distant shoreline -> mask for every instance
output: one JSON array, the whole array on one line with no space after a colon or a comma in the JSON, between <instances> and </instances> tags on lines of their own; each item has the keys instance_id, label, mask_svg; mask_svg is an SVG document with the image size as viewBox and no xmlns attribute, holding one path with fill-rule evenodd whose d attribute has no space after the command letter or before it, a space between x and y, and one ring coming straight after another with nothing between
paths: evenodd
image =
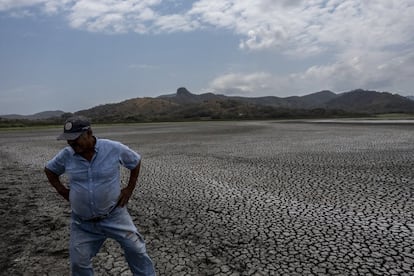
<instances>
[{"instance_id":1,"label":"distant shoreline","mask_svg":"<svg viewBox=\"0 0 414 276\"><path fill-rule=\"evenodd\" d=\"M414 125L414 116L398 116L394 117L382 116L377 117L334 118L316 119L307 118L295 119L296 118L288 119L263 119L225 120L194 120L172 121L135 122L130 122L96 123L94 127L107 126L123 125L148 124L158 124L181 123L195 123L218 122L251 122L253 121L281 123L306 123L329 124L360 124L383 125ZM27 125L21 124L0 125L0 131L20 130L29 129L52 129L61 128L60 124L53 123L47 124L43 123L39 124L36 123Z\"/></svg>"},{"instance_id":2,"label":"distant shoreline","mask_svg":"<svg viewBox=\"0 0 414 276\"><path fill-rule=\"evenodd\" d=\"M363 118L365 119L317 119L301 120L301 122L318 123L323 123L342 124L414 124L414 119L377 119L375 118L371 119L367 119Z\"/></svg>"}]
</instances>

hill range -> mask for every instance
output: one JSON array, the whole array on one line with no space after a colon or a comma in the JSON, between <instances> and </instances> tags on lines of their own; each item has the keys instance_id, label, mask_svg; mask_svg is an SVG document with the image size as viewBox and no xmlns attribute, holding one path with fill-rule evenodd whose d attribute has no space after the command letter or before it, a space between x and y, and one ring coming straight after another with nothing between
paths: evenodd
<instances>
[{"instance_id":1,"label":"hill range","mask_svg":"<svg viewBox=\"0 0 414 276\"><path fill-rule=\"evenodd\" d=\"M414 114L414 102L412 97L405 97L387 92L381 92L358 89L338 94L326 90L302 96L295 96L282 98L273 96L259 97L248 97L228 96L210 93L206 93L197 95L190 92L182 86L173 94L163 95L153 98L149 97L129 99L121 102L101 105L75 112L74 114L87 116L96 122L126 122L159 121L200 119L257 119L313 117L359 116L388 113L405 113ZM15 119L38 120L57 118L64 118L73 114L60 111L46 111L29 116L15 115L8 115L0 116L4 119Z\"/></svg>"}]
</instances>

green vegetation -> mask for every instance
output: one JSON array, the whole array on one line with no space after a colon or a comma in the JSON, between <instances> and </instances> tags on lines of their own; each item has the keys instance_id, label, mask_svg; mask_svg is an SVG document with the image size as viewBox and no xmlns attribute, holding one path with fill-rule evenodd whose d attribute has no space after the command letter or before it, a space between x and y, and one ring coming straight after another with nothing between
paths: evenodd
<instances>
[{"instance_id":1,"label":"green vegetation","mask_svg":"<svg viewBox=\"0 0 414 276\"><path fill-rule=\"evenodd\" d=\"M383 119L381 120L391 119L410 120L414 120L414 114L398 113L389 113L385 114L378 114L374 116L373 117L377 119Z\"/></svg>"},{"instance_id":2,"label":"green vegetation","mask_svg":"<svg viewBox=\"0 0 414 276\"><path fill-rule=\"evenodd\" d=\"M57 125L62 125L65 119L61 118L50 119L42 120L37 120L17 119L8 119L0 118L0 129L11 129L31 127L43 127Z\"/></svg>"},{"instance_id":3,"label":"green vegetation","mask_svg":"<svg viewBox=\"0 0 414 276\"><path fill-rule=\"evenodd\" d=\"M289 119L307 119L330 118L339 118L360 117L360 114L352 114L344 112L340 110L327 110L319 108L307 110L278 109L267 106L246 105L242 106L238 105L232 105L228 102L226 108L216 108L202 104L188 107L170 113L165 112L146 114L136 114L126 115L106 113L105 116L100 115L92 116L85 115L89 117L94 123L101 124L139 123L160 122L189 121L222 120L266 120ZM61 126L69 115L65 114L60 117L42 120L12 119L8 119L0 118L0 129L14 129L32 127Z\"/></svg>"}]
</instances>

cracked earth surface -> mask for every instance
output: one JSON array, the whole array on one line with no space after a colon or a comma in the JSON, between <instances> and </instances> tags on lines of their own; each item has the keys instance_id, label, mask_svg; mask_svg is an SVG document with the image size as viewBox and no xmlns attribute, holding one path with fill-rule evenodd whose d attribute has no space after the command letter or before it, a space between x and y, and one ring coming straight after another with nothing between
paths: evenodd
<instances>
[{"instance_id":1,"label":"cracked earth surface","mask_svg":"<svg viewBox=\"0 0 414 276\"><path fill-rule=\"evenodd\" d=\"M142 124L93 128L96 136L121 141L142 154L143 160L141 173L137 187L128 207L140 232L145 236L148 252L155 264L158 275L412 275L414 270L414 124L399 125L290 123L249 121L245 122L215 122ZM65 144L54 139L61 129L32 129L26 130L0 131L0 169L2 180L0 187L1 275L68 275L69 207L48 184L42 170L46 162ZM96 275L131 275L119 246L108 239L93 261ZM123 185L128 173L123 170Z\"/></svg>"}]
</instances>

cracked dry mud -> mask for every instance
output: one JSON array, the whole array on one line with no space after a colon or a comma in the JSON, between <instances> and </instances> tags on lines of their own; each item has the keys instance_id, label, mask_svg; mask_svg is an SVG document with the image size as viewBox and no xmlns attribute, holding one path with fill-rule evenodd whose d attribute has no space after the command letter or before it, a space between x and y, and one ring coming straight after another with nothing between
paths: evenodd
<instances>
[{"instance_id":1,"label":"cracked dry mud","mask_svg":"<svg viewBox=\"0 0 414 276\"><path fill-rule=\"evenodd\" d=\"M284 123L268 122L221 122L144 124L93 128L97 136L121 141L142 154L143 160L139 183L128 207L140 232L145 236L148 251L155 264L158 275L414 275L414 125ZM44 165L65 143L54 140L60 129L34 129L19 131L0 131L0 168L2 179L0 187L1 220L0 275L68 275L69 207L48 184L42 170ZM131 275L119 246L109 239L93 261L96 275ZM123 182L127 181L127 171L123 171Z\"/></svg>"}]
</instances>

